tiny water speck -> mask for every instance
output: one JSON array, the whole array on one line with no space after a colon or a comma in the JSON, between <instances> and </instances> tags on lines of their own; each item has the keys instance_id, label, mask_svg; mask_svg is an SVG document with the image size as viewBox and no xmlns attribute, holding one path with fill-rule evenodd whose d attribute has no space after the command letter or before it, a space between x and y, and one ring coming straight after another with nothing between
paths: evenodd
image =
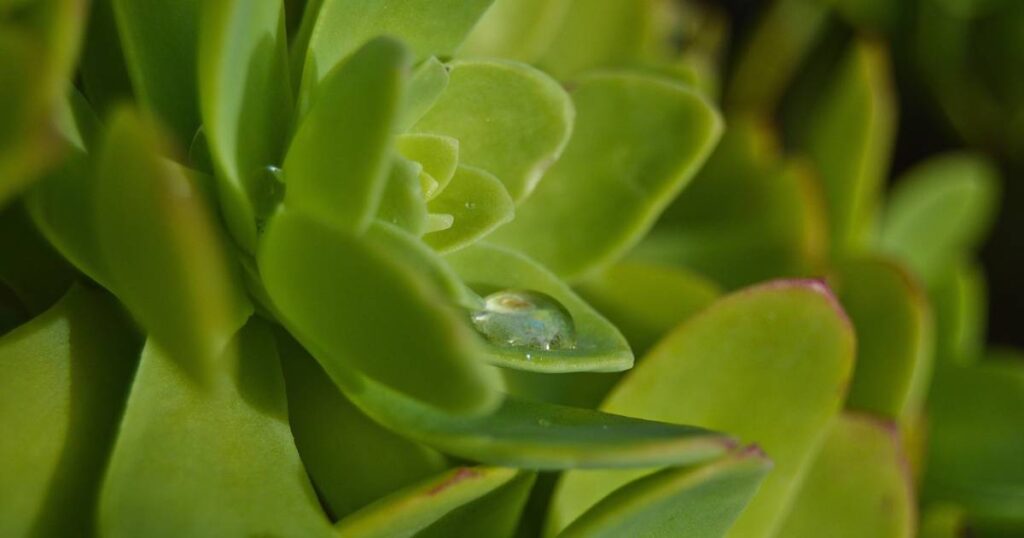
<instances>
[{"instance_id":1,"label":"tiny water speck","mask_svg":"<svg viewBox=\"0 0 1024 538\"><path fill-rule=\"evenodd\" d=\"M475 328L491 342L506 347L551 350L572 348L575 344L575 328L571 315L564 306L555 299L547 295L536 291L511 289L494 293L485 297L483 309L472 312L471 318ZM526 360L532 360L532 354L526 353Z\"/></svg>"}]
</instances>

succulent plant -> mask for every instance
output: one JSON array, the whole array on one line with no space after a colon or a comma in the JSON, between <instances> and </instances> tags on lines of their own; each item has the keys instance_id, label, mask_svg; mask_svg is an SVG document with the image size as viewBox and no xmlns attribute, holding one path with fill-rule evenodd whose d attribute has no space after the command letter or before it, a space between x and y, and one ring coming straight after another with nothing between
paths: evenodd
<instances>
[{"instance_id":1,"label":"succulent plant","mask_svg":"<svg viewBox=\"0 0 1024 538\"><path fill-rule=\"evenodd\" d=\"M1024 363L1017 352L984 349L985 286L975 255L1000 198L998 171L986 157L966 151L933 156L885 190L896 122L886 43L857 28L893 25L884 2L777 0L727 63L727 19L714 8L669 0L5 0L0 6L0 425L0 536L434 536L951 537L969 527L983 537L1024 533Z\"/></svg>"}]
</instances>

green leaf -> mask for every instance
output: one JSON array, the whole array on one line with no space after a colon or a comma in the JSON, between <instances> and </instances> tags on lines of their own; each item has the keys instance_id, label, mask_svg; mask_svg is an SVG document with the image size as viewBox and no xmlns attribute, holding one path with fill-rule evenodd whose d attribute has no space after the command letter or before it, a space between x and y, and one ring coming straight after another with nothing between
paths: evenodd
<instances>
[{"instance_id":1,"label":"green leaf","mask_svg":"<svg viewBox=\"0 0 1024 538\"><path fill-rule=\"evenodd\" d=\"M435 57L431 56L419 64L415 70L410 80L408 94L404 109L396 130L400 132L405 132L425 115L443 93L449 82L448 67Z\"/></svg>"},{"instance_id":2,"label":"green leaf","mask_svg":"<svg viewBox=\"0 0 1024 538\"><path fill-rule=\"evenodd\" d=\"M974 366L938 365L929 401L928 412L931 425L928 438L928 461L922 488L922 500L927 503L940 502L954 503L963 507L972 519L1024 530L1024 460L1020 456L1024 451L1024 431L1020 426L1024 421L1024 360L1019 352L993 353Z\"/></svg>"},{"instance_id":3,"label":"green leaf","mask_svg":"<svg viewBox=\"0 0 1024 538\"><path fill-rule=\"evenodd\" d=\"M371 38L382 35L390 35L400 39L410 47L416 60L432 56L450 56L494 0L324 0L310 38L303 75L303 89L300 95L305 96L324 80L328 72Z\"/></svg>"},{"instance_id":4,"label":"green leaf","mask_svg":"<svg viewBox=\"0 0 1024 538\"><path fill-rule=\"evenodd\" d=\"M578 283L576 289L581 296L591 304L625 335L634 353L639 356L646 352L665 334L682 322L705 308L718 298L720 291L714 283L685 269L642 262L621 262L594 276Z\"/></svg>"},{"instance_id":5,"label":"green leaf","mask_svg":"<svg viewBox=\"0 0 1024 538\"><path fill-rule=\"evenodd\" d=\"M936 360L945 363L969 364L982 357L985 337L987 316L987 294L984 271L977 262L960 261L952 265L938 277L930 292L930 299L934 309L936 330Z\"/></svg>"},{"instance_id":6,"label":"green leaf","mask_svg":"<svg viewBox=\"0 0 1024 538\"><path fill-rule=\"evenodd\" d=\"M430 110L412 127L412 131L446 135L460 140L460 163L484 169L501 179L516 202L522 202L533 190L545 171L561 154L572 132L574 113L572 103L563 88L542 72L523 64L496 60L459 60L449 64L449 82L447 88Z\"/></svg>"},{"instance_id":7,"label":"green leaf","mask_svg":"<svg viewBox=\"0 0 1024 538\"><path fill-rule=\"evenodd\" d=\"M92 203L95 199L97 181L92 162L83 154L74 153L56 170L39 181L25 197L25 204L37 229L56 250L82 273L109 289L113 289L105 269L99 246L94 208Z\"/></svg>"},{"instance_id":8,"label":"green leaf","mask_svg":"<svg viewBox=\"0 0 1024 538\"><path fill-rule=\"evenodd\" d=\"M264 237L258 263L267 290L288 329L308 348L334 380L356 370L430 406L461 415L482 413L494 408L500 399L497 375L478 360L480 345L464 316L433 278L414 265L403 264L403 255L384 242L349 235L307 218L287 208L274 216Z\"/></svg>"},{"instance_id":9,"label":"green leaf","mask_svg":"<svg viewBox=\"0 0 1024 538\"><path fill-rule=\"evenodd\" d=\"M562 26L571 4L571 0L496 0L466 39L458 51L459 57L499 57L527 63L536 63L550 46Z\"/></svg>"},{"instance_id":10,"label":"green leaf","mask_svg":"<svg viewBox=\"0 0 1024 538\"><path fill-rule=\"evenodd\" d=\"M65 294L75 278L74 271L33 225L25 207L20 203L15 202L0 210L0 252L5 253L0 259L0 283L16 296L18 304L24 307L27 313L37 315L48 309Z\"/></svg>"},{"instance_id":11,"label":"green leaf","mask_svg":"<svg viewBox=\"0 0 1024 538\"><path fill-rule=\"evenodd\" d=\"M427 207L424 199L421 178L424 173L422 167L419 163L396 157L393 162L384 192L381 201L377 218L399 227L416 236L421 236L425 231L427 223Z\"/></svg>"},{"instance_id":12,"label":"green leaf","mask_svg":"<svg viewBox=\"0 0 1024 538\"><path fill-rule=\"evenodd\" d=\"M637 480L613 492L577 519L557 536L561 538L582 537L612 537L625 536L714 538L724 536L755 493L771 467L771 461L756 449L740 451L706 465L668 469Z\"/></svg>"},{"instance_id":13,"label":"green leaf","mask_svg":"<svg viewBox=\"0 0 1024 538\"><path fill-rule=\"evenodd\" d=\"M840 264L832 279L844 308L848 312L857 334L857 358L846 406L898 421L912 416L920 411L930 380L933 358L933 332L931 312L924 292L910 274L897 265L882 259L861 259Z\"/></svg>"},{"instance_id":14,"label":"green leaf","mask_svg":"<svg viewBox=\"0 0 1024 538\"><path fill-rule=\"evenodd\" d=\"M956 259L979 246L995 216L998 200L998 173L990 162L979 156L968 154L947 154L924 161L900 179L892 194L883 219L878 247L904 261L929 284L935 282Z\"/></svg>"},{"instance_id":15,"label":"green leaf","mask_svg":"<svg viewBox=\"0 0 1024 538\"><path fill-rule=\"evenodd\" d=\"M200 14L204 2L200 0L112 0L117 28L135 95L143 105L170 129L176 143L183 146L187 145L201 123L198 93L198 53Z\"/></svg>"},{"instance_id":16,"label":"green leaf","mask_svg":"<svg viewBox=\"0 0 1024 538\"><path fill-rule=\"evenodd\" d=\"M151 342L145 347L104 482L99 513L99 530L102 536L330 536L330 527L304 471L288 425L285 391L271 331L263 322L254 320L243 328L221 358L231 369L203 390L176 367L177 357L169 357Z\"/></svg>"},{"instance_id":17,"label":"green leaf","mask_svg":"<svg viewBox=\"0 0 1024 538\"><path fill-rule=\"evenodd\" d=\"M283 5L280 1L217 0L205 2L202 7L198 51L198 78L203 127L217 171L219 192L227 222L236 239L251 252L256 248L256 211L263 168L280 163L291 116L292 103L288 70Z\"/></svg>"},{"instance_id":18,"label":"green leaf","mask_svg":"<svg viewBox=\"0 0 1024 538\"><path fill-rule=\"evenodd\" d=\"M518 208L516 219L493 234L495 241L523 251L563 277L574 277L615 261L647 232L658 215L688 182L714 147L722 127L720 117L705 99L690 89L650 77L618 73L586 76L571 93L578 113L573 135L562 157L548 172L530 199Z\"/></svg>"},{"instance_id":19,"label":"green leaf","mask_svg":"<svg viewBox=\"0 0 1024 538\"><path fill-rule=\"evenodd\" d=\"M162 157L164 147L156 131L128 109L122 109L113 118L104 138L99 158L99 170L94 192L94 225L100 256L98 263L100 274L109 279L112 290L138 320L155 343L161 346L198 380L205 381L220 368L218 361L224 347L252 311L233 267L225 256L226 241L217 225L214 214L195 181L183 169Z\"/></svg>"},{"instance_id":20,"label":"green leaf","mask_svg":"<svg viewBox=\"0 0 1024 538\"><path fill-rule=\"evenodd\" d=\"M455 509L427 528L417 534L417 538L447 538L455 536L482 536L498 538L511 538L520 534L519 529L524 510L536 479L536 473L520 472L512 480L491 493L473 502Z\"/></svg>"},{"instance_id":21,"label":"green leaf","mask_svg":"<svg viewBox=\"0 0 1024 538\"><path fill-rule=\"evenodd\" d=\"M798 147L807 153L819 173L827 203L832 252L836 254L860 251L865 248L870 238L872 222L877 209L880 190L884 184L895 134L895 112L886 50L878 43L858 39L848 49L816 103L809 112L808 120L798 136Z\"/></svg>"},{"instance_id":22,"label":"green leaf","mask_svg":"<svg viewBox=\"0 0 1024 538\"><path fill-rule=\"evenodd\" d=\"M448 466L445 457L439 453L382 427L362 413L343 395L318 364L289 337L280 334L277 344L284 359L282 363L288 390L288 408L289 420L304 466L324 503L335 517L343 517L394 491L443 471Z\"/></svg>"},{"instance_id":23,"label":"green leaf","mask_svg":"<svg viewBox=\"0 0 1024 538\"><path fill-rule=\"evenodd\" d=\"M488 344L485 355L494 364L509 368L550 373L590 371L621 371L632 367L633 356L624 338L615 327L575 294L567 285L546 269L523 255L498 246L479 243L468 248L449 254L445 259L466 284L484 293L508 289L530 290L546 294L561 304L569 313L575 328L575 345L570 348L544 350L544 349L504 347L494 344Z\"/></svg>"},{"instance_id":24,"label":"green leaf","mask_svg":"<svg viewBox=\"0 0 1024 538\"><path fill-rule=\"evenodd\" d=\"M104 117L118 105L133 98L132 83L120 37L113 6L114 0L91 0L90 4L85 38L78 68L80 73L82 90L88 100L96 109L100 116Z\"/></svg>"},{"instance_id":25,"label":"green leaf","mask_svg":"<svg viewBox=\"0 0 1024 538\"><path fill-rule=\"evenodd\" d=\"M971 530L967 526L962 508L954 505L938 505L927 508L923 515L920 527L919 538L962 538L966 536L971 536Z\"/></svg>"},{"instance_id":26,"label":"green leaf","mask_svg":"<svg viewBox=\"0 0 1024 538\"><path fill-rule=\"evenodd\" d=\"M95 509L102 472L116 431L138 350L129 322L122 315L117 305L102 293L75 286L55 307L0 339L0 419L5 433L0 437L0 534L7 536L78 536L95 526Z\"/></svg>"},{"instance_id":27,"label":"green leaf","mask_svg":"<svg viewBox=\"0 0 1024 538\"><path fill-rule=\"evenodd\" d=\"M410 538L414 536L511 536L516 520L506 521L504 527L491 528L480 534L468 534L468 530L444 521L460 510L472 509L474 504L487 503L489 497L501 495L504 489L513 489L521 495L520 508L525 500L525 495L532 480L532 474L516 470L491 467L459 467L382 499L370 506L340 521L335 528L338 535L365 538ZM452 530L455 534L439 534L436 525Z\"/></svg>"},{"instance_id":28,"label":"green leaf","mask_svg":"<svg viewBox=\"0 0 1024 538\"><path fill-rule=\"evenodd\" d=\"M347 61L330 72L317 92L311 108L302 120L287 153L283 167L287 188L284 202L292 209L306 214L343 231L359 233L367 228L376 214L386 185L391 157L391 138L400 108L407 75L409 57L403 45L389 38L378 38L366 44Z\"/></svg>"},{"instance_id":29,"label":"green leaf","mask_svg":"<svg viewBox=\"0 0 1024 538\"><path fill-rule=\"evenodd\" d=\"M818 538L826 528L829 536L837 538L910 538L914 536L916 511L913 486L901 448L901 442L896 425L862 414L842 414L833 424L814 462L810 467L790 510L777 534L789 538Z\"/></svg>"},{"instance_id":30,"label":"green leaf","mask_svg":"<svg viewBox=\"0 0 1024 538\"><path fill-rule=\"evenodd\" d=\"M425 242L440 252L450 252L467 246L490 233L499 226L512 220L515 207L512 199L500 180L485 170L462 165L457 168L451 182L427 205L431 213L452 215L454 219L452 226L444 230L430 233L423 238Z\"/></svg>"},{"instance_id":31,"label":"green leaf","mask_svg":"<svg viewBox=\"0 0 1024 538\"><path fill-rule=\"evenodd\" d=\"M732 289L769 279L797 275L819 274L826 247L824 204L813 176L802 161L785 160L781 157L775 135L764 123L749 117L732 117L721 143L689 186L665 210L655 229L631 255L639 259L689 267Z\"/></svg>"},{"instance_id":32,"label":"green leaf","mask_svg":"<svg viewBox=\"0 0 1024 538\"><path fill-rule=\"evenodd\" d=\"M695 424L736 434L743 442L757 442L774 462L776 466L730 532L729 537L772 537L831 421L841 406L853 364L854 332L835 298L817 281L779 281L751 288L723 298L670 333L611 393L601 408L606 412L676 423ZM550 511L552 529L561 529L610 492L644 473L596 471L584 473L567 472Z\"/></svg>"},{"instance_id":33,"label":"green leaf","mask_svg":"<svg viewBox=\"0 0 1024 538\"><path fill-rule=\"evenodd\" d=\"M396 143L398 151L403 157L420 163L426 173L438 182L434 192L425 192L426 198L431 199L435 197L445 189L453 177L459 164L459 141L454 138L438 135L419 133L412 133L399 136Z\"/></svg>"}]
</instances>

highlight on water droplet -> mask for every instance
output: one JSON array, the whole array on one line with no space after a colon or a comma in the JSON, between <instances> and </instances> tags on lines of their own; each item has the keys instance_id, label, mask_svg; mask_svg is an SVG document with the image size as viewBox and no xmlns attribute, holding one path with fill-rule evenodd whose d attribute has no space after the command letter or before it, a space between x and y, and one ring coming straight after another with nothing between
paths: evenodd
<instances>
[{"instance_id":1,"label":"highlight on water droplet","mask_svg":"<svg viewBox=\"0 0 1024 538\"><path fill-rule=\"evenodd\" d=\"M490 341L496 344L507 347L552 350L572 348L575 344L575 327L571 315L562 304L550 296L536 291L511 289L497 292L485 297L483 308L472 313L471 319L476 329Z\"/></svg>"}]
</instances>

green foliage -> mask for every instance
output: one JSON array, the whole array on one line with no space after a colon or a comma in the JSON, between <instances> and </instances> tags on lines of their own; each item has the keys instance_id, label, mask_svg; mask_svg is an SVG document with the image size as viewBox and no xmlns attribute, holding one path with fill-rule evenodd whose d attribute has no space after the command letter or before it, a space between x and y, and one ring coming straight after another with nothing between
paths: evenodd
<instances>
[{"instance_id":1,"label":"green foliage","mask_svg":"<svg viewBox=\"0 0 1024 538\"><path fill-rule=\"evenodd\" d=\"M0 536L663 536L788 538L808 536L951 537L969 531L983 538L1015 536L1024 530L1024 397L1020 353L985 350L987 282L976 258L1004 192L999 175L1018 160L1023 92L1017 61L1024 12L1012 1L773 0L751 23L731 26L717 6L676 0L37 0L0 2ZM886 187L897 114L894 97L908 59L919 61L925 86L957 132L982 150L932 155Z\"/></svg>"}]
</instances>

